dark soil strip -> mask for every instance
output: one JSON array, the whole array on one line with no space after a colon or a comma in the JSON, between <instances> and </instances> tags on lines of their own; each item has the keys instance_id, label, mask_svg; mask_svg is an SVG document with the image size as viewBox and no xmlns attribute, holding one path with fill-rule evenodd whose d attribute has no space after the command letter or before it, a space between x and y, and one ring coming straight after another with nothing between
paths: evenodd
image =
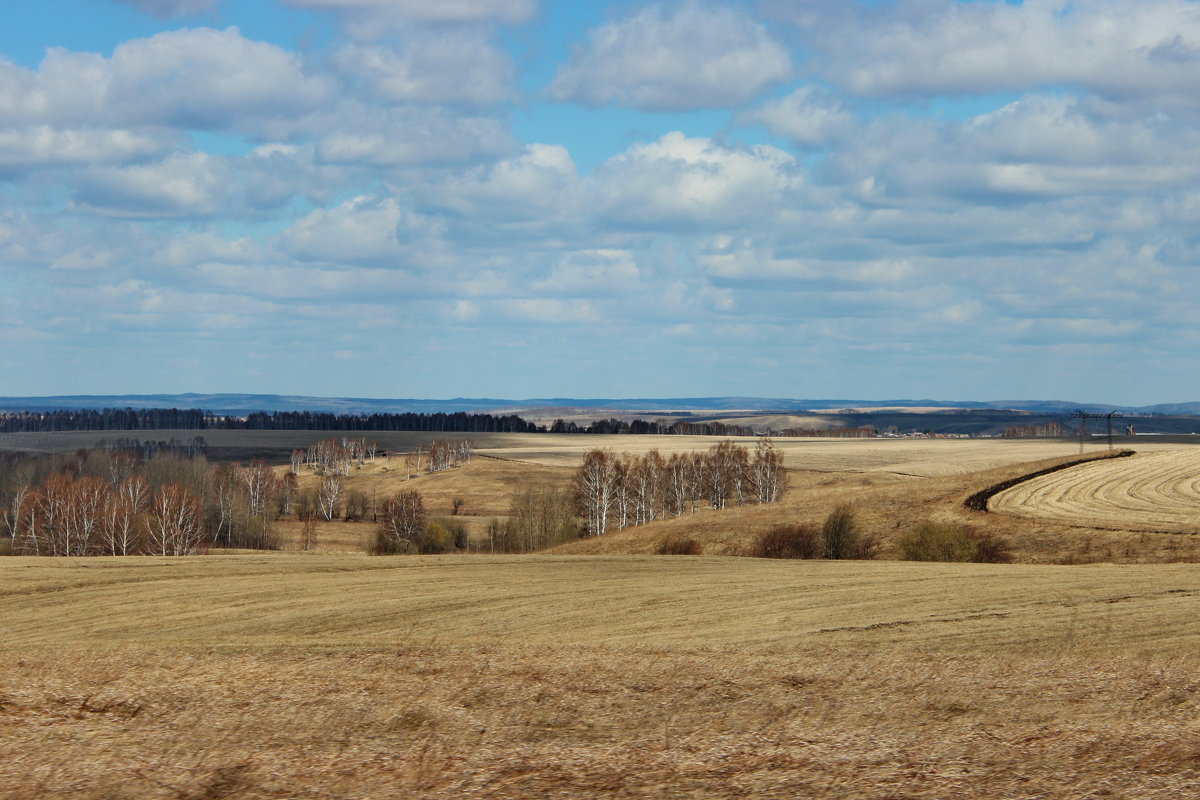
<instances>
[{"instance_id":1,"label":"dark soil strip","mask_svg":"<svg viewBox=\"0 0 1200 800\"><path fill-rule=\"evenodd\" d=\"M1078 459L1006 480L992 485L968 497L963 503L969 509L988 512L988 501L997 494L1020 483L1042 476L1083 464L1103 459L1129 457L1136 453L1132 450L1121 450Z\"/></svg>"}]
</instances>

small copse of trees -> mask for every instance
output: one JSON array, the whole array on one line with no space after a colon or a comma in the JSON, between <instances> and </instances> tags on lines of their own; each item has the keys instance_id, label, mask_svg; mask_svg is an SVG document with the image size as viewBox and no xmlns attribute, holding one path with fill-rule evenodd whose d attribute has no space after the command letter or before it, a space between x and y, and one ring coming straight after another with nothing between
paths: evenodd
<instances>
[{"instance_id":1,"label":"small copse of trees","mask_svg":"<svg viewBox=\"0 0 1200 800\"><path fill-rule=\"evenodd\" d=\"M612 528L623 528L696 511L699 506L722 510L727 504L770 503L778 500L786 484L782 455L767 437L758 440L753 457L748 449L728 440L718 443L704 453L675 453L665 460L656 449L640 456L626 454L618 456L610 451L596 449L587 453L573 480L577 512L585 519L587 535L602 535Z\"/></svg>"},{"instance_id":2,"label":"small copse of trees","mask_svg":"<svg viewBox=\"0 0 1200 800\"><path fill-rule=\"evenodd\" d=\"M279 546L270 526L281 510L275 498L287 489L264 462L257 461L247 465L210 465L202 456L187 458L161 451L145 460L139 451L80 450L69 456L17 457L0 460L0 531L7 537L7 551L16 554L63 556L130 555L140 554L185 555L207 546L238 548L272 549Z\"/></svg>"}]
</instances>

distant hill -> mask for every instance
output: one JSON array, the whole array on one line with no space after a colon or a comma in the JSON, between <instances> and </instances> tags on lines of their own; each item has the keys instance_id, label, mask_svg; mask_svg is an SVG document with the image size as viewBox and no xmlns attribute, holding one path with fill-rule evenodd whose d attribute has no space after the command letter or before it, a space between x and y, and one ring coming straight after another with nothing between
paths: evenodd
<instances>
[{"instance_id":1,"label":"distant hill","mask_svg":"<svg viewBox=\"0 0 1200 800\"><path fill-rule=\"evenodd\" d=\"M164 408L199 409L225 415L243 415L255 411L313 411L339 414L493 412L517 413L532 409L599 409L628 412L796 412L817 409L889 409L920 408L1016 410L1051 415L1068 414L1077 408L1095 412L1117 411L1140 415L1200 415L1200 401L1128 407L1070 401L1039 400L959 401L917 399L862 400L846 398L804 399L748 397L612 398L537 398L523 399L467 398L433 399L344 398L259 394L209 394L187 393L139 395L83 395L28 397L0 397L0 411L37 411L115 408Z\"/></svg>"}]
</instances>

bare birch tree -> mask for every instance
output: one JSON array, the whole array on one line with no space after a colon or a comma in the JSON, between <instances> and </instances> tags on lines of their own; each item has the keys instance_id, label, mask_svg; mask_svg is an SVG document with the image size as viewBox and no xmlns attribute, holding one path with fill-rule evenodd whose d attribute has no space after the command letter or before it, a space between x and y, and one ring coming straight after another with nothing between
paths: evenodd
<instances>
[{"instance_id":1,"label":"bare birch tree","mask_svg":"<svg viewBox=\"0 0 1200 800\"><path fill-rule=\"evenodd\" d=\"M381 516L379 535L384 548L376 548L383 552L416 552L421 535L425 528L426 520L422 497L419 493L413 490L406 490L397 493L385 501Z\"/></svg>"},{"instance_id":2,"label":"bare birch tree","mask_svg":"<svg viewBox=\"0 0 1200 800\"><path fill-rule=\"evenodd\" d=\"M318 492L318 506L321 514L327 521L331 521L335 516L338 502L342 493L342 481L339 475L328 475L323 479Z\"/></svg>"},{"instance_id":3,"label":"bare birch tree","mask_svg":"<svg viewBox=\"0 0 1200 800\"><path fill-rule=\"evenodd\" d=\"M160 488L153 501L149 522L149 536L152 552L165 556L182 556L194 552L202 540L203 534L200 503L194 494L185 486L179 483L170 483Z\"/></svg>"}]
</instances>

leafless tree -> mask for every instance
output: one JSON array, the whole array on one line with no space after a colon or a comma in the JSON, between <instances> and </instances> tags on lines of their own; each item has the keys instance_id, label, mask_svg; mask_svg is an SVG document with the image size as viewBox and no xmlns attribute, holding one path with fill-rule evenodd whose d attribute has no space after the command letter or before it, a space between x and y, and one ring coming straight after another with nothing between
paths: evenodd
<instances>
[{"instance_id":1,"label":"leafless tree","mask_svg":"<svg viewBox=\"0 0 1200 800\"><path fill-rule=\"evenodd\" d=\"M251 516L262 518L264 521L268 519L271 496L277 491L277 481L271 468L263 460L255 460L248 467L238 468L237 473L237 478L244 492Z\"/></svg>"},{"instance_id":2,"label":"leafless tree","mask_svg":"<svg viewBox=\"0 0 1200 800\"><path fill-rule=\"evenodd\" d=\"M142 524L141 518L147 509L150 498L149 486L140 475L135 474L124 478L119 484L107 503L105 525L105 550L113 555L130 555L136 552Z\"/></svg>"},{"instance_id":3,"label":"leafless tree","mask_svg":"<svg viewBox=\"0 0 1200 800\"><path fill-rule=\"evenodd\" d=\"M323 479L318 492L318 506L321 514L327 521L331 521L336 514L337 504L342 492L342 481L340 476L330 474Z\"/></svg>"},{"instance_id":4,"label":"leafless tree","mask_svg":"<svg viewBox=\"0 0 1200 800\"><path fill-rule=\"evenodd\" d=\"M386 501L382 510L380 534L383 541L388 547L387 552L416 552L419 540L426 524L426 518L421 495L412 489L396 493Z\"/></svg>"},{"instance_id":5,"label":"leafless tree","mask_svg":"<svg viewBox=\"0 0 1200 800\"><path fill-rule=\"evenodd\" d=\"M202 540L203 531L200 504L194 493L181 483L173 483L162 486L155 496L150 516L149 535L152 551L156 554L166 556L181 556L193 553Z\"/></svg>"},{"instance_id":6,"label":"leafless tree","mask_svg":"<svg viewBox=\"0 0 1200 800\"><path fill-rule=\"evenodd\" d=\"M0 510L0 519L10 540L10 552L17 552L18 543L25 509L30 500L31 490L27 484L20 484L15 488L12 498Z\"/></svg>"},{"instance_id":7,"label":"leafless tree","mask_svg":"<svg viewBox=\"0 0 1200 800\"><path fill-rule=\"evenodd\" d=\"M786 481L786 472L783 466L783 456L768 436L758 439L755 455L750 467L750 484L755 497L759 504L776 502L785 487Z\"/></svg>"},{"instance_id":8,"label":"leafless tree","mask_svg":"<svg viewBox=\"0 0 1200 800\"><path fill-rule=\"evenodd\" d=\"M616 501L617 489L617 471L615 463L616 459L611 452L597 449L586 454L582 465L574 477L573 488L581 511L587 522L587 531L589 535L603 535L607 530L610 517Z\"/></svg>"}]
</instances>

